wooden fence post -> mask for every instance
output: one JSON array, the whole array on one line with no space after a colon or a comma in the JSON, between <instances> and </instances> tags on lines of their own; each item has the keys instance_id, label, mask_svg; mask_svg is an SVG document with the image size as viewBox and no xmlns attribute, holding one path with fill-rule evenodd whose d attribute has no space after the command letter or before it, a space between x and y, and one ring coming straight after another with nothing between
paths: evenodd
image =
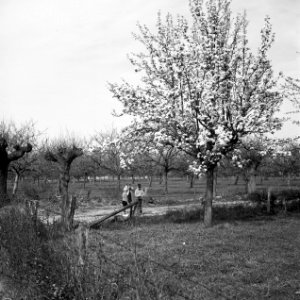
<instances>
[{"instance_id":1,"label":"wooden fence post","mask_svg":"<svg viewBox=\"0 0 300 300\"><path fill-rule=\"evenodd\" d=\"M26 209L29 214L30 215L32 220L34 224L35 230L37 227L38 212L39 204L39 200L27 200L25 203Z\"/></svg>"},{"instance_id":2,"label":"wooden fence post","mask_svg":"<svg viewBox=\"0 0 300 300\"><path fill-rule=\"evenodd\" d=\"M77 207L77 198L75 196L71 196L71 199L70 210L68 214L68 224L69 230L72 229L74 220L75 211Z\"/></svg>"},{"instance_id":3,"label":"wooden fence post","mask_svg":"<svg viewBox=\"0 0 300 300\"><path fill-rule=\"evenodd\" d=\"M84 225L80 225L79 227L77 240L78 246L79 257L78 262L78 266L82 267L82 266L86 265L87 256L88 252L88 243L89 229Z\"/></svg>"}]
</instances>

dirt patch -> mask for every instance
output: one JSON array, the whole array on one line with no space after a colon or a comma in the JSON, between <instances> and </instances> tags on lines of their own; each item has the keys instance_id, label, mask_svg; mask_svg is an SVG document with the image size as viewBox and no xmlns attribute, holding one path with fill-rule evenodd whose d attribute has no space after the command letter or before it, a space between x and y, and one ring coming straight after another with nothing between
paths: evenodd
<instances>
[{"instance_id":1,"label":"dirt patch","mask_svg":"<svg viewBox=\"0 0 300 300\"><path fill-rule=\"evenodd\" d=\"M93 207L89 208L85 207L83 209L79 208L76 212L74 217L75 221L89 223L101 218L106 215L113 213L115 211L119 210L122 206L108 206L104 207ZM155 216L164 215L168 212L173 210L177 210L199 208L202 204L198 202L199 203L186 203L175 205L169 205L163 206L147 204L147 206L143 206L143 212L141 216L149 217L150 216ZM252 204L247 201L229 201L227 202L215 202L212 206L228 206L239 205L243 204L248 206ZM48 220L50 223L54 221L59 219L59 214L54 214L49 216ZM45 213L41 212L40 216L42 220L45 218ZM126 217L129 212L123 212L119 214Z\"/></svg>"}]
</instances>

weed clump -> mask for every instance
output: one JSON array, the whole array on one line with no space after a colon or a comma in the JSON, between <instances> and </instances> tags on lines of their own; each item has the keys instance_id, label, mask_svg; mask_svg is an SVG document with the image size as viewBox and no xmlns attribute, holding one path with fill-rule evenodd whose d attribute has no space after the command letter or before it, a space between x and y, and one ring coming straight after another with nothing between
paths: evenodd
<instances>
[{"instance_id":1,"label":"weed clump","mask_svg":"<svg viewBox=\"0 0 300 300\"><path fill-rule=\"evenodd\" d=\"M57 299L58 291L61 291L70 286L69 276L65 276L70 270L67 257L63 251L59 251L51 241L49 228L40 221L35 222L22 206L9 206L0 209L0 250L1 254L0 267L3 275L19 287L19 292L22 291L22 299ZM16 294L14 299L19 299ZM64 300L69 298L60 298Z\"/></svg>"}]
</instances>

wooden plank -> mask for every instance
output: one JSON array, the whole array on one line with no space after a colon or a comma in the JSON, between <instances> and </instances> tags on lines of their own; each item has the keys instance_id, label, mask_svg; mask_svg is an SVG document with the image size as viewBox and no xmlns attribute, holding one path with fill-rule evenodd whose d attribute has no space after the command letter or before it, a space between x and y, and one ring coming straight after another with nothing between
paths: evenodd
<instances>
[{"instance_id":1,"label":"wooden plank","mask_svg":"<svg viewBox=\"0 0 300 300\"><path fill-rule=\"evenodd\" d=\"M103 222L108 219L130 208L138 205L139 201L136 201L123 207L118 210L115 211L105 216L99 220L94 221L89 224L89 228L95 228Z\"/></svg>"}]
</instances>

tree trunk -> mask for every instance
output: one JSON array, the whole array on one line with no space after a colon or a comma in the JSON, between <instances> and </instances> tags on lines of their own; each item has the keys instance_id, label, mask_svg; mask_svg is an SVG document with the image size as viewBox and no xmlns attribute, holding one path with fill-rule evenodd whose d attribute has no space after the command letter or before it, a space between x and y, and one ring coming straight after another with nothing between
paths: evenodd
<instances>
[{"instance_id":1,"label":"tree trunk","mask_svg":"<svg viewBox=\"0 0 300 300\"><path fill-rule=\"evenodd\" d=\"M189 175L190 188L193 188L194 186L194 174L193 174Z\"/></svg>"},{"instance_id":2,"label":"tree trunk","mask_svg":"<svg viewBox=\"0 0 300 300\"><path fill-rule=\"evenodd\" d=\"M87 174L85 171L84 175L84 179L83 188L85 191L87 179Z\"/></svg>"},{"instance_id":3,"label":"tree trunk","mask_svg":"<svg viewBox=\"0 0 300 300\"><path fill-rule=\"evenodd\" d=\"M237 185L239 180L239 175L236 175L235 178L234 185Z\"/></svg>"},{"instance_id":4,"label":"tree trunk","mask_svg":"<svg viewBox=\"0 0 300 300\"><path fill-rule=\"evenodd\" d=\"M256 190L256 176L255 172L256 173L254 168L251 168L249 173L249 177L247 183L247 195L251 195L250 194L255 192Z\"/></svg>"},{"instance_id":5,"label":"tree trunk","mask_svg":"<svg viewBox=\"0 0 300 300\"><path fill-rule=\"evenodd\" d=\"M118 189L120 192L121 188L121 175L119 174L117 175L118 185Z\"/></svg>"},{"instance_id":6,"label":"tree trunk","mask_svg":"<svg viewBox=\"0 0 300 300\"><path fill-rule=\"evenodd\" d=\"M164 190L165 188L165 193L168 194L168 172L166 169L164 175L164 181L165 187Z\"/></svg>"},{"instance_id":7,"label":"tree trunk","mask_svg":"<svg viewBox=\"0 0 300 300\"><path fill-rule=\"evenodd\" d=\"M217 173L218 169L216 167L214 170L214 174L213 189L213 199L215 199L217 194Z\"/></svg>"},{"instance_id":8,"label":"tree trunk","mask_svg":"<svg viewBox=\"0 0 300 300\"><path fill-rule=\"evenodd\" d=\"M163 177L162 173L159 173L159 184L161 185L163 181Z\"/></svg>"},{"instance_id":9,"label":"tree trunk","mask_svg":"<svg viewBox=\"0 0 300 300\"><path fill-rule=\"evenodd\" d=\"M15 176L13 188L12 195L15 196L18 189L19 182L20 178L20 174L17 172L15 172Z\"/></svg>"},{"instance_id":10,"label":"tree trunk","mask_svg":"<svg viewBox=\"0 0 300 300\"><path fill-rule=\"evenodd\" d=\"M65 229L67 230L71 230L73 226L74 215L76 210L77 200L74 196L70 198L68 190L68 188L70 180L69 171L70 173L70 165L66 165L64 169L64 173L61 174L60 177L62 189L62 196L61 211L62 223Z\"/></svg>"},{"instance_id":11,"label":"tree trunk","mask_svg":"<svg viewBox=\"0 0 300 300\"><path fill-rule=\"evenodd\" d=\"M215 166L210 166L212 167L209 167L206 173L206 191L204 207L204 223L205 227L211 227L212 225L212 204L214 192L214 187L215 175L214 177Z\"/></svg>"},{"instance_id":12,"label":"tree trunk","mask_svg":"<svg viewBox=\"0 0 300 300\"><path fill-rule=\"evenodd\" d=\"M148 177L148 186L151 187L152 185L153 180L153 176L151 175L149 176Z\"/></svg>"},{"instance_id":13,"label":"tree trunk","mask_svg":"<svg viewBox=\"0 0 300 300\"><path fill-rule=\"evenodd\" d=\"M7 204L9 201L7 193L7 188L8 170L8 165L2 162L0 162L0 207L1 207Z\"/></svg>"},{"instance_id":14,"label":"tree trunk","mask_svg":"<svg viewBox=\"0 0 300 300\"><path fill-rule=\"evenodd\" d=\"M60 174L61 190L62 199L61 206L61 211L62 223L68 230L68 220L69 202L69 198L68 189L69 181L70 179L68 170L65 170L64 172Z\"/></svg>"},{"instance_id":15,"label":"tree trunk","mask_svg":"<svg viewBox=\"0 0 300 300\"><path fill-rule=\"evenodd\" d=\"M267 191L267 213L270 214L274 214L274 198L272 194L272 187L269 187Z\"/></svg>"},{"instance_id":16,"label":"tree trunk","mask_svg":"<svg viewBox=\"0 0 300 300\"><path fill-rule=\"evenodd\" d=\"M135 179L134 174L131 174L131 178L132 180L131 179L133 185L135 183Z\"/></svg>"},{"instance_id":17,"label":"tree trunk","mask_svg":"<svg viewBox=\"0 0 300 300\"><path fill-rule=\"evenodd\" d=\"M75 196L73 196L71 197L70 210L68 212L68 229L71 229L73 227L74 219L75 212L77 204L77 200Z\"/></svg>"},{"instance_id":18,"label":"tree trunk","mask_svg":"<svg viewBox=\"0 0 300 300\"><path fill-rule=\"evenodd\" d=\"M58 179L57 193L60 195L62 195L63 191L62 190L62 185L61 178Z\"/></svg>"}]
</instances>

